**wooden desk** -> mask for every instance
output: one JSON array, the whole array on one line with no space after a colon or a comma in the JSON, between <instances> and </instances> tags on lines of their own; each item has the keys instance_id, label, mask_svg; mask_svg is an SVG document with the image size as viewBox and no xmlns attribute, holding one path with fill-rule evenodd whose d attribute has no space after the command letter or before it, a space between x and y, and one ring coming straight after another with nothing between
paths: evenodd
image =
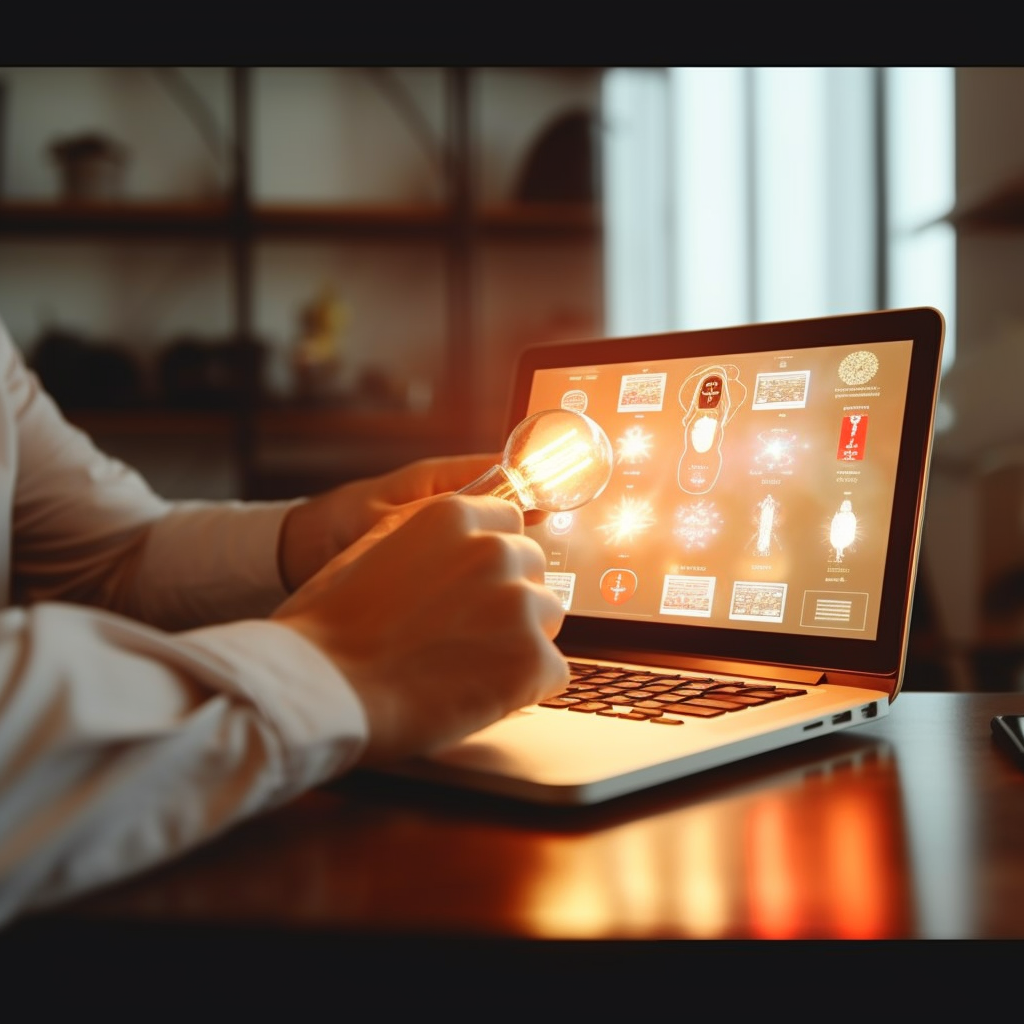
<instances>
[{"instance_id":1,"label":"wooden desk","mask_svg":"<svg viewBox=\"0 0 1024 1024\"><path fill-rule=\"evenodd\" d=\"M574 811L543 809L358 776L241 827L184 860L45 916L16 924L0 937L0 949L54 949L67 940L78 950L118 942L121 956L176 937L194 957L204 948L216 959L247 942L247 954L285 942L306 957L315 949L450 951L482 959L509 942L523 953L550 945L518 940L556 940L568 950L596 939L636 949L636 940L992 938L1024 938L1024 776L991 743L989 721L993 713L1024 713L1024 694L902 693L886 720L598 807Z\"/></svg>"}]
</instances>

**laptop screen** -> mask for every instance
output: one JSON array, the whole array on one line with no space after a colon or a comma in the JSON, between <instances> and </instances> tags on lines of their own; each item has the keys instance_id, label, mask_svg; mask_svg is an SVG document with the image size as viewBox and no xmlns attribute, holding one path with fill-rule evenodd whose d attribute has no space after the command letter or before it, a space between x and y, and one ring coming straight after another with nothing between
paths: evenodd
<instances>
[{"instance_id":1,"label":"laptop screen","mask_svg":"<svg viewBox=\"0 0 1024 1024\"><path fill-rule=\"evenodd\" d=\"M819 653L855 645L890 652L853 657L876 669L889 665L902 638L898 620L906 619L930 440L939 351L933 319L926 339L919 321L892 322L893 314L873 315L552 346L525 354L520 374L519 414L560 407L583 412L605 428L616 458L610 483L595 501L573 512L554 513L528 531L547 553L546 584L558 593L577 630L607 632L646 648L651 642L710 654L755 652L788 662L801 650L809 663L828 663Z\"/></svg>"}]
</instances>

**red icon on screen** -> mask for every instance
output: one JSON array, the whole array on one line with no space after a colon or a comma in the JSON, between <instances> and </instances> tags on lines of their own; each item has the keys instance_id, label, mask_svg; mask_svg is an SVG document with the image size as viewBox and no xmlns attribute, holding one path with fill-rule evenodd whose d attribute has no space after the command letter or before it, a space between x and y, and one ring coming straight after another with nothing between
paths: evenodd
<instances>
[{"instance_id":1,"label":"red icon on screen","mask_svg":"<svg viewBox=\"0 0 1024 1024\"><path fill-rule=\"evenodd\" d=\"M637 588L638 580L636 574L631 570L619 568L606 570L602 575L599 586L602 597L610 604L622 604L628 601L634 594Z\"/></svg>"},{"instance_id":2,"label":"red icon on screen","mask_svg":"<svg viewBox=\"0 0 1024 1024\"><path fill-rule=\"evenodd\" d=\"M864 449L866 440L867 424L868 419L866 415L851 415L843 417L840 433L837 456L840 461L858 461L864 459Z\"/></svg>"}]
</instances>

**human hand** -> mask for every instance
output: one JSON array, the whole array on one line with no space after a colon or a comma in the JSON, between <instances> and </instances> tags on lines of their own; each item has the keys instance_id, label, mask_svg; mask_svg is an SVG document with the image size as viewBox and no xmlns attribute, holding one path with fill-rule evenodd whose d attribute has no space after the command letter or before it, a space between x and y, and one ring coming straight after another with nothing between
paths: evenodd
<instances>
[{"instance_id":1,"label":"human hand","mask_svg":"<svg viewBox=\"0 0 1024 1024\"><path fill-rule=\"evenodd\" d=\"M369 720L369 742L362 759L364 764L377 764L437 749L564 688L568 681L568 666L553 641L565 616L559 599L544 585L545 558L538 544L523 534L523 514L513 504L492 498L453 496L428 503L402 525L367 548L358 558L338 557L277 609L273 618L310 639L333 661L359 696Z\"/></svg>"},{"instance_id":2,"label":"human hand","mask_svg":"<svg viewBox=\"0 0 1024 1024\"><path fill-rule=\"evenodd\" d=\"M282 526L279 544L279 562L282 578L289 591L298 588L339 553L372 530L374 539L387 534L437 496L455 491L473 480L501 459L499 455L480 454L422 459L383 475L344 484L295 506L289 512ZM360 547L364 550L372 539L367 537Z\"/></svg>"}]
</instances>

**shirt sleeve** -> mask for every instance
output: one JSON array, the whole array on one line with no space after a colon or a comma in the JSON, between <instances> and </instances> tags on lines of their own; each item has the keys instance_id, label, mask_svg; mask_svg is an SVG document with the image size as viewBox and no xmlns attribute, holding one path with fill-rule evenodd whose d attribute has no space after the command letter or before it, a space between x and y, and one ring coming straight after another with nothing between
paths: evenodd
<instances>
[{"instance_id":1,"label":"shirt sleeve","mask_svg":"<svg viewBox=\"0 0 1024 1024\"><path fill-rule=\"evenodd\" d=\"M182 853L246 818L348 769L358 758L368 737L364 710L345 679L313 644L279 623L263 618L286 596L278 567L278 539L290 503L168 502L153 492L138 472L99 451L86 434L70 425L21 359L0 323L0 926L16 915L115 881Z\"/></svg>"},{"instance_id":2,"label":"shirt sleeve","mask_svg":"<svg viewBox=\"0 0 1024 1024\"><path fill-rule=\"evenodd\" d=\"M53 602L0 613L0 925L26 910L47 905L122 878L180 854L247 817L274 806L352 767L368 737L365 715L354 693L315 646L277 622L250 619L171 635L109 613Z\"/></svg>"},{"instance_id":3,"label":"shirt sleeve","mask_svg":"<svg viewBox=\"0 0 1024 1024\"><path fill-rule=\"evenodd\" d=\"M106 608L169 630L266 615L287 596L277 561L281 522L294 502L171 502L157 495L137 471L98 449L88 435L70 424L24 363L0 322L0 493L10 498L0 509L0 532L11 535L10 549L0 550L1 582L6 589L9 576L11 602L64 601Z\"/></svg>"}]
</instances>

